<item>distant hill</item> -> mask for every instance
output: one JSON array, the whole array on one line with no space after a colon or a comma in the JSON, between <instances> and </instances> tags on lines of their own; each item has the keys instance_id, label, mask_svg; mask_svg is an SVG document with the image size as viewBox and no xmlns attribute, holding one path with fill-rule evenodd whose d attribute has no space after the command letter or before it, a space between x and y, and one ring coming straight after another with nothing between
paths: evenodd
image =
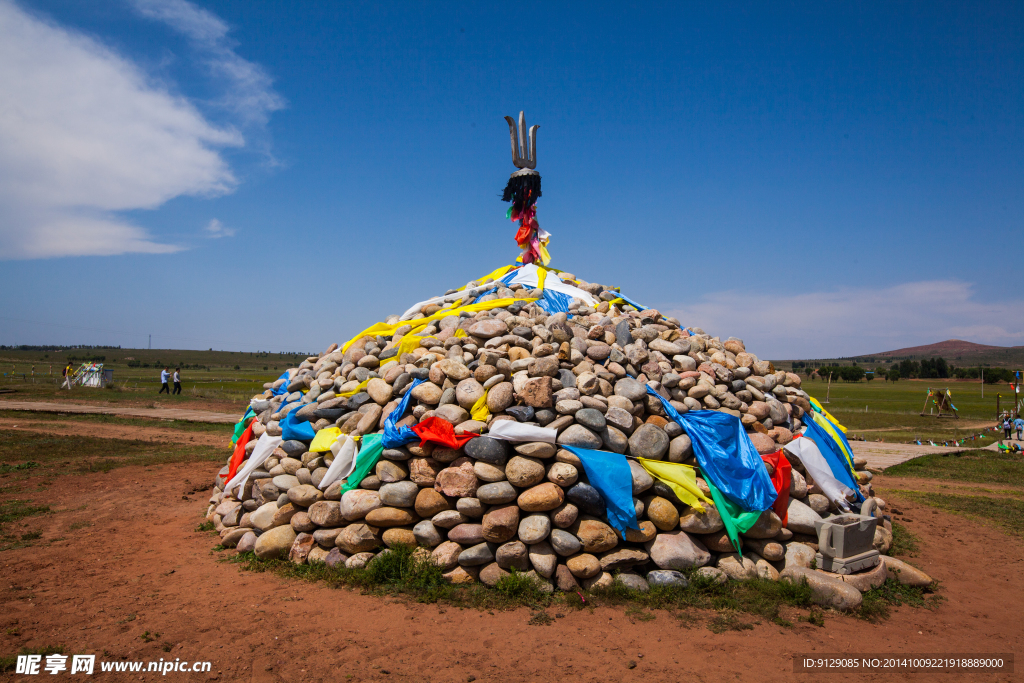
<instances>
[{"instance_id":1,"label":"distant hill","mask_svg":"<svg viewBox=\"0 0 1024 683\"><path fill-rule=\"evenodd\" d=\"M833 363L847 365L853 362L870 367L873 363L891 363L903 360L917 360L943 357L951 365L958 367L1000 367L1016 370L1024 368L1024 346L1005 347L979 344L963 340L953 339L931 344L855 356L814 359L801 359L774 361L777 366L788 369L795 361L812 362L812 368Z\"/></svg>"},{"instance_id":2,"label":"distant hill","mask_svg":"<svg viewBox=\"0 0 1024 683\"><path fill-rule=\"evenodd\" d=\"M1022 351L1024 347L1005 347L984 345L957 339L952 339L936 343L864 355L868 357L889 357L900 358L943 357L948 360L952 357L967 355L987 355L991 353Z\"/></svg>"}]
</instances>

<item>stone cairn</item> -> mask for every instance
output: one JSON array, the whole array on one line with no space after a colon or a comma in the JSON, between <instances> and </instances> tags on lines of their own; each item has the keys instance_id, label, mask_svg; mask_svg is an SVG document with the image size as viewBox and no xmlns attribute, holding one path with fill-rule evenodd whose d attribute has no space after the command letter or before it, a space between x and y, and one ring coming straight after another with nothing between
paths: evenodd
<instances>
[{"instance_id":1,"label":"stone cairn","mask_svg":"<svg viewBox=\"0 0 1024 683\"><path fill-rule=\"evenodd\" d=\"M317 430L336 426L349 436L376 433L415 379L421 379L399 427L437 416L454 424L456 434L481 434L457 450L415 443L384 451L375 471L341 496L342 480L319 490L333 453L309 452L309 441L285 440L250 478L238 498L224 493L226 466L216 478L208 512L223 546L256 553L258 557L359 568L396 543L419 547L456 584L479 582L492 586L513 569L535 576L544 590L576 591L610 586L615 580L642 591L653 585L687 585L681 570L693 568L715 581L806 578L818 603L845 610L859 607L862 592L892 577L913 585L929 585L932 579L913 567L885 555L893 539L889 519L878 525L874 543L884 561L871 571L844 577L811 569L817 548L814 521L838 512L794 457L787 525L769 509L743 537L744 554L735 553L714 505L701 514L681 502L671 489L630 459L633 497L639 528L619 537L607 521L601 495L589 484L580 460L562 444L695 465L690 438L645 388L650 385L681 413L707 408L739 417L758 453L772 453L794 438L810 405L798 374L782 372L747 351L739 338L724 341L651 310L621 303L617 290L561 272L558 276L594 296L596 308L573 298L569 312L550 314L526 300L541 297L542 291L501 285L481 300L519 298L505 308L445 317L421 330L418 347L398 357L399 343L411 326L400 326L392 337L361 337L343 353L336 344L306 360L253 399L253 436L282 434L280 405L301 399L297 414ZM510 443L485 436L497 420L514 420L557 430L557 445L543 442ZM486 280L469 283L460 302L457 289L446 293L456 306L470 304ZM854 463L863 496L873 496L865 460ZM486 391L488 422L472 420L469 411ZM442 310L432 303L407 318L414 321ZM368 380L365 390L348 397L339 396ZM272 395L286 380L288 395ZM257 443L255 438L246 445L246 458ZM707 483L698 477L697 485L708 495Z\"/></svg>"}]
</instances>

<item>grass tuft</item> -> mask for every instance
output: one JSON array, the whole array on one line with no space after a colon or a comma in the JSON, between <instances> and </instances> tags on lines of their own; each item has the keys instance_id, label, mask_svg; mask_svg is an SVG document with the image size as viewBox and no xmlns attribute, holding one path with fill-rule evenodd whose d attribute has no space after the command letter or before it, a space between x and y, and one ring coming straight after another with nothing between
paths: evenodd
<instances>
[{"instance_id":1,"label":"grass tuft","mask_svg":"<svg viewBox=\"0 0 1024 683\"><path fill-rule=\"evenodd\" d=\"M907 586L894 579L890 578L877 588L864 592L862 605L858 613L859 617L868 621L875 622L887 619L891 612L890 608L905 605L917 608L936 609L945 598L934 594L937 584L927 588Z\"/></svg>"},{"instance_id":2,"label":"grass tuft","mask_svg":"<svg viewBox=\"0 0 1024 683\"><path fill-rule=\"evenodd\" d=\"M720 634L726 631L735 631L752 630L754 625L739 620L736 614L732 613L725 613L713 617L708 623L708 629L717 634Z\"/></svg>"},{"instance_id":3,"label":"grass tuft","mask_svg":"<svg viewBox=\"0 0 1024 683\"><path fill-rule=\"evenodd\" d=\"M44 656L55 654L64 654L65 650L64 646L45 646L36 648L23 648L15 654L0 657L0 673L7 673L15 670L18 655L40 655Z\"/></svg>"},{"instance_id":4,"label":"grass tuft","mask_svg":"<svg viewBox=\"0 0 1024 683\"><path fill-rule=\"evenodd\" d=\"M918 541L918 537L911 532L906 526L897 522L892 522L892 533L893 539L888 553L893 556L906 556L910 557L915 556L919 549Z\"/></svg>"}]
</instances>

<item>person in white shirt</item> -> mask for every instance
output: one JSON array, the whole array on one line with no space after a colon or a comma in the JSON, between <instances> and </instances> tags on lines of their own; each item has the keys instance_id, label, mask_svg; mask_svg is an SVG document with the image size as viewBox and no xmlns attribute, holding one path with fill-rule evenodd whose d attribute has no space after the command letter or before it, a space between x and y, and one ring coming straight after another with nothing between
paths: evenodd
<instances>
[{"instance_id":1,"label":"person in white shirt","mask_svg":"<svg viewBox=\"0 0 1024 683\"><path fill-rule=\"evenodd\" d=\"M181 394L180 373L180 368L176 368L175 372L173 374L173 379L174 387L173 394Z\"/></svg>"},{"instance_id":2,"label":"person in white shirt","mask_svg":"<svg viewBox=\"0 0 1024 683\"><path fill-rule=\"evenodd\" d=\"M158 393L161 394L165 392L170 393L169 383L168 385L170 374L168 368L164 368L160 375L162 387Z\"/></svg>"}]
</instances>

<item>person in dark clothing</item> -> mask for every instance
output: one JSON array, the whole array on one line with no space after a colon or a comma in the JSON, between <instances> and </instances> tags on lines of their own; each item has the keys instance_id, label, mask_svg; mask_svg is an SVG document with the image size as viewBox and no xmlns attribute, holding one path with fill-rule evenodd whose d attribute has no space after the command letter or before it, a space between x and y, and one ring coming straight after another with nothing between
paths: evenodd
<instances>
[{"instance_id":1,"label":"person in dark clothing","mask_svg":"<svg viewBox=\"0 0 1024 683\"><path fill-rule=\"evenodd\" d=\"M164 368L160 375L162 386L158 394L166 393L170 394L169 381L170 374L168 368Z\"/></svg>"},{"instance_id":2,"label":"person in dark clothing","mask_svg":"<svg viewBox=\"0 0 1024 683\"><path fill-rule=\"evenodd\" d=\"M173 394L181 394L180 373L180 368L176 368L176 369L173 375L173 379L174 387Z\"/></svg>"}]
</instances>

